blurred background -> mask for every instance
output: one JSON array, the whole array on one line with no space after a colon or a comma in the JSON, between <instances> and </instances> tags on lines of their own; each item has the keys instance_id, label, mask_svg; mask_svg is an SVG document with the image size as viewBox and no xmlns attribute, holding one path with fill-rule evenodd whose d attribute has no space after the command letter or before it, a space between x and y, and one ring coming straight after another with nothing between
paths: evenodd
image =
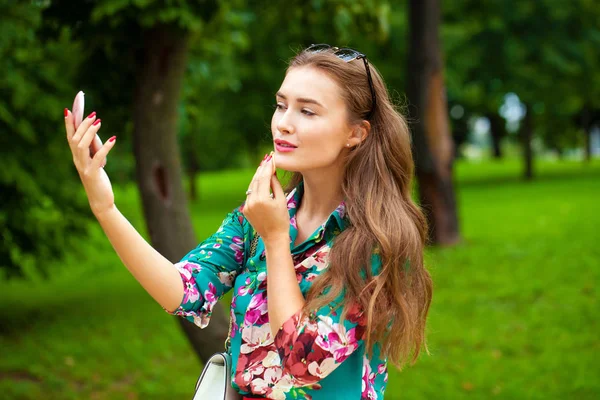
<instances>
[{"instance_id":1,"label":"blurred background","mask_svg":"<svg viewBox=\"0 0 600 400\"><path fill-rule=\"evenodd\" d=\"M315 42L351 47L363 52L384 77L394 101L411 122L416 166L415 198L423 206L432 227L426 261L436 286L428 324L429 354L400 372L391 367L385 399L597 399L600 395L598 283L600 278L600 4L594 0L404 0L263 0L100 0L96 1L0 0L0 399L189 399L205 356L221 349L228 322L220 308L203 332L164 312L126 271L91 213L65 138L63 113L80 89L86 93L86 114L95 110L103 121L102 139L119 136L105 168L113 184L119 209L159 252L175 262L218 228L225 214L240 204L257 163L272 147L269 125L275 93L283 80L287 61L299 50Z\"/></svg>"}]
</instances>

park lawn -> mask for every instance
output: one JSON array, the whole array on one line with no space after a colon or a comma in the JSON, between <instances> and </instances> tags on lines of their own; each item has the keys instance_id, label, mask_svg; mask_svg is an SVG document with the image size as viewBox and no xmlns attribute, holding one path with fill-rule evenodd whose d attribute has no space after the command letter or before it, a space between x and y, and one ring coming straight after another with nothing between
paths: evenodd
<instances>
[{"instance_id":1,"label":"park lawn","mask_svg":"<svg viewBox=\"0 0 600 400\"><path fill-rule=\"evenodd\" d=\"M391 367L385 399L491 399L594 399L600 396L599 325L598 284L600 280L600 161L587 166L579 162L538 162L538 179L529 183L519 180L520 168L517 159L500 162L458 163L456 169L457 189L463 244L450 248L428 249L426 258L436 286L427 329L430 355L423 354L415 365L400 372ZM21 399L189 399L200 367L174 320L149 297L124 268L97 226L91 225L92 236L77 249L68 250L66 262L55 266L51 279L38 278L25 282L2 282L0 288L0 398ZM252 171L230 171L200 176L201 200L191 208L198 238L206 237L216 229L225 214L241 202ZM118 206L139 230L144 230L136 192L130 187L116 190Z\"/></svg>"}]
</instances>

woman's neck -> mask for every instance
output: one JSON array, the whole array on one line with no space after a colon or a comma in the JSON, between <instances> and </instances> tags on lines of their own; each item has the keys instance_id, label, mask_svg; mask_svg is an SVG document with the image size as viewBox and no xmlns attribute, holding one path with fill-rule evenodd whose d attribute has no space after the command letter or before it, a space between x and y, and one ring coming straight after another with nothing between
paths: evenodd
<instances>
[{"instance_id":1,"label":"woman's neck","mask_svg":"<svg viewBox=\"0 0 600 400\"><path fill-rule=\"evenodd\" d=\"M326 174L316 170L314 173L303 173L304 191L298 211L306 219L313 221L325 221L344 199L342 188L343 170L338 173L330 174Z\"/></svg>"}]
</instances>

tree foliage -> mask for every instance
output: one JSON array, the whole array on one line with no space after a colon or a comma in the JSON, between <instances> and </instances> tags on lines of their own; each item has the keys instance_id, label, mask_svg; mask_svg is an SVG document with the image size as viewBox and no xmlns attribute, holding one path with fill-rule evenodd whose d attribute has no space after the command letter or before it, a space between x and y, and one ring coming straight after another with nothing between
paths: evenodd
<instances>
[{"instance_id":1,"label":"tree foliage","mask_svg":"<svg viewBox=\"0 0 600 400\"><path fill-rule=\"evenodd\" d=\"M48 261L58 258L66 248L78 245L73 239L83 232L86 226L84 222L89 215L86 202L77 183L76 173L70 162L70 152L65 139L62 111L73 87L74 78L80 66L80 45L74 40L68 27L59 27L54 38L48 38L43 35L42 6L36 3L2 1L0 5L0 74L0 156L2 162L0 172L1 205L0 210L0 271L9 276L31 272L44 272Z\"/></svg>"},{"instance_id":2,"label":"tree foliage","mask_svg":"<svg viewBox=\"0 0 600 400\"><path fill-rule=\"evenodd\" d=\"M87 205L77 181L64 140L60 110L69 105L78 89L86 92L86 111L99 110L105 123L104 138L119 134L120 155L111 157L106 168L114 182L132 181L135 163L132 148L132 114L136 73L144 30L161 23L183 31L190 42L184 87L179 105L179 140L185 166L191 176L202 170L249 166L270 142L269 123L274 94L283 77L287 61L298 49L317 42L353 47L366 54L381 71L398 104L405 104L408 27L406 3L386 0L312 0L308 1L224 0L103 0L99 1L33 0L25 3L5 0L0 1L0 102L1 156L0 265L7 275L16 273L24 264L43 269L44 261L58 256L75 232L83 231ZM515 93L527 106L536 140L553 149L579 146L594 116L600 115L600 73L596 67L600 36L600 9L594 0L559 2L555 0L458 0L443 3L441 32L449 108L459 105L462 110L453 121L453 138L459 146L468 139L468 118L485 115L498 127L504 122L496 118L507 93Z\"/></svg>"}]
</instances>

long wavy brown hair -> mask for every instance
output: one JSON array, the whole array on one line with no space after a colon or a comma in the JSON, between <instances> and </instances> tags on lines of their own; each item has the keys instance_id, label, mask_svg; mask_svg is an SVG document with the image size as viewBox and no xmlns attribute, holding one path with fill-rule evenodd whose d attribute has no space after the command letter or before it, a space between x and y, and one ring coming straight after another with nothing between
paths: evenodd
<instances>
[{"instance_id":1,"label":"long wavy brown hair","mask_svg":"<svg viewBox=\"0 0 600 400\"><path fill-rule=\"evenodd\" d=\"M376 93L376 106L369 120L371 126L370 133L359 145L349 151L342 185L349 225L336 239L331 249L328 269L316 279L308 293L304 311L306 315L336 300L344 290L343 318L352 305L357 304L365 313L367 325L365 342L370 356L376 343L381 346L381 355L400 369L408 362L414 363L423 347L428 352L425 337L426 320L432 296L432 280L424 265L423 254L427 239L427 222L420 208L411 198L411 187L414 171L409 129L405 120L391 101L382 77L374 66L369 64ZM288 68L313 67L325 72L338 84L348 110L350 124L359 124L367 117L372 106L372 98L362 59L346 62L327 51L317 53L302 51L290 60ZM302 174L295 172L286 185L286 192L302 182ZM377 253L381 262L381 270L376 274L372 273L372 255Z\"/></svg>"}]
</instances>

